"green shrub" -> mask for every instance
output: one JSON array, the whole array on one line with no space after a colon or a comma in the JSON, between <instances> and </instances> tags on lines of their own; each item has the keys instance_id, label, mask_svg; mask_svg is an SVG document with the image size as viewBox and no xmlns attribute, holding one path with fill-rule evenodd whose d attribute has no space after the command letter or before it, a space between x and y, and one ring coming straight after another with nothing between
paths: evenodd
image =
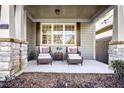
<instances>
[{"instance_id":1,"label":"green shrub","mask_svg":"<svg viewBox=\"0 0 124 93\"><path fill-rule=\"evenodd\" d=\"M112 66L114 70L115 73L119 75L119 79L124 79L124 61L119 60L116 60L112 61Z\"/></svg>"}]
</instances>

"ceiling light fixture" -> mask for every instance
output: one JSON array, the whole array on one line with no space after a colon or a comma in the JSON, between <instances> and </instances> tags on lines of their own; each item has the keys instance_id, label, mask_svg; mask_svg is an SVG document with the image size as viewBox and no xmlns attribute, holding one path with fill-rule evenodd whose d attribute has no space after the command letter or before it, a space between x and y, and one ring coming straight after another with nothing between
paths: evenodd
<instances>
[{"instance_id":1,"label":"ceiling light fixture","mask_svg":"<svg viewBox=\"0 0 124 93\"><path fill-rule=\"evenodd\" d=\"M57 15L61 14L60 13L60 9L55 9L56 16Z\"/></svg>"}]
</instances>

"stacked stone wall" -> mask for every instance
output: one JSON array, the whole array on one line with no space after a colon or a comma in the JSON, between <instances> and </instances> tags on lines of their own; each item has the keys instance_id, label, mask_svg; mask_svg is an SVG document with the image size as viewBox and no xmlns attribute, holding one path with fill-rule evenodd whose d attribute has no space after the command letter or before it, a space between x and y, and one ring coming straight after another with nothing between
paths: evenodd
<instances>
[{"instance_id":1,"label":"stacked stone wall","mask_svg":"<svg viewBox=\"0 0 124 93\"><path fill-rule=\"evenodd\" d=\"M4 77L5 76L10 75L10 71L12 68L12 63L11 59L12 55L11 56L12 52L11 45L12 47L11 42L0 42L0 79L3 79Z\"/></svg>"},{"instance_id":2,"label":"stacked stone wall","mask_svg":"<svg viewBox=\"0 0 124 93\"><path fill-rule=\"evenodd\" d=\"M119 44L117 45L109 45L109 64L111 64L111 61L116 60L123 60L124 62L124 44Z\"/></svg>"},{"instance_id":3,"label":"stacked stone wall","mask_svg":"<svg viewBox=\"0 0 124 93\"><path fill-rule=\"evenodd\" d=\"M27 48L28 48L27 44L21 44L21 67L22 69L26 67L27 65Z\"/></svg>"},{"instance_id":4,"label":"stacked stone wall","mask_svg":"<svg viewBox=\"0 0 124 93\"><path fill-rule=\"evenodd\" d=\"M0 79L5 79L5 76L8 76L13 75L19 71L27 66L27 44L24 44L12 42L0 42Z\"/></svg>"}]
</instances>

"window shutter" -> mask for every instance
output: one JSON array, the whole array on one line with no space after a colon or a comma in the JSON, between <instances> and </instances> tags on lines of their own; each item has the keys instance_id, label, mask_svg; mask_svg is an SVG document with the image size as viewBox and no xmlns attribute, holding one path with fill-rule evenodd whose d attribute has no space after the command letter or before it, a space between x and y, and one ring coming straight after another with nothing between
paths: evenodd
<instances>
[{"instance_id":1,"label":"window shutter","mask_svg":"<svg viewBox=\"0 0 124 93\"><path fill-rule=\"evenodd\" d=\"M39 46L40 44L40 23L36 23L36 45Z\"/></svg>"},{"instance_id":2,"label":"window shutter","mask_svg":"<svg viewBox=\"0 0 124 93\"><path fill-rule=\"evenodd\" d=\"M77 35L77 46L80 46L80 25L79 21L76 25L77 29L76 27Z\"/></svg>"}]
</instances>

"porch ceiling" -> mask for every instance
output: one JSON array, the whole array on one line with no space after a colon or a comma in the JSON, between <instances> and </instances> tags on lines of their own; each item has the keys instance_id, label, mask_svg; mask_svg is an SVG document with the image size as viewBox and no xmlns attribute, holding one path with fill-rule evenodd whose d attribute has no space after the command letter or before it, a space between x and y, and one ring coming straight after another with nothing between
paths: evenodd
<instances>
[{"instance_id":1,"label":"porch ceiling","mask_svg":"<svg viewBox=\"0 0 124 93\"><path fill-rule=\"evenodd\" d=\"M78 19L90 19L92 18L103 11L104 10L110 6L108 5L29 5L25 6L25 9L31 14L34 19L52 19L61 18ZM60 14L58 16L55 12L56 9L59 9L60 10Z\"/></svg>"}]
</instances>

